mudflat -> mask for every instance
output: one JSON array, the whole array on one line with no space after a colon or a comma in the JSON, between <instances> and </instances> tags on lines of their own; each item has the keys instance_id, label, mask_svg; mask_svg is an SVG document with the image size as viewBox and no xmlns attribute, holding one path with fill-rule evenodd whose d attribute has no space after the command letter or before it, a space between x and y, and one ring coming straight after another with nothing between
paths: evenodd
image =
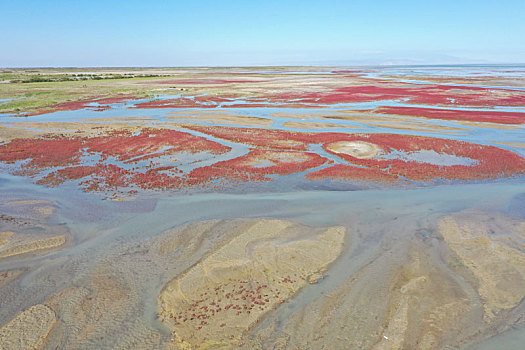
<instances>
[{"instance_id":1,"label":"mudflat","mask_svg":"<svg viewBox=\"0 0 525 350\"><path fill-rule=\"evenodd\" d=\"M525 92L524 67L473 67L461 75L461 67L428 67L415 77L407 67L353 69L326 67L88 69L88 76L75 69L4 70L0 73L0 349L324 349L482 349L496 343L513 350L516 338L525 340L525 154L523 145ZM476 80L470 76L472 69L481 71Z\"/></svg>"}]
</instances>

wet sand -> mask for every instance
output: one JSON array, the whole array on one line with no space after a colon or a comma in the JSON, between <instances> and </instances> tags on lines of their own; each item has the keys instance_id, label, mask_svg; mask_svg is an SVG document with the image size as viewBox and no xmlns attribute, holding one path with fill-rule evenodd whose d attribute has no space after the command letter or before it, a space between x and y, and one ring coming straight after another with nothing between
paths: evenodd
<instances>
[{"instance_id":1,"label":"wet sand","mask_svg":"<svg viewBox=\"0 0 525 350\"><path fill-rule=\"evenodd\" d=\"M401 191L317 192L248 195L202 195L160 200L152 211L135 216L125 202L105 202L113 214L107 217L101 203L92 203L95 217L86 222L86 218L71 216L65 220L71 232L91 232L75 245L52 251L36 251L31 255L1 258L2 271L20 271L1 290L5 339L18 339L19 323L31 321L35 308L56 316L58 323L32 330L29 341L36 344L45 339L45 348L106 347L110 348L193 347L207 342L238 348L342 347L431 349L448 347L464 347L507 329L521 326L525 220L511 214L514 207L522 205L523 185L497 185L490 189L477 184L448 188ZM33 224L11 224L14 231L30 231ZM231 212L243 213L248 219L231 219ZM64 205L70 204L65 194L59 201Z\"/></svg>"}]
</instances>

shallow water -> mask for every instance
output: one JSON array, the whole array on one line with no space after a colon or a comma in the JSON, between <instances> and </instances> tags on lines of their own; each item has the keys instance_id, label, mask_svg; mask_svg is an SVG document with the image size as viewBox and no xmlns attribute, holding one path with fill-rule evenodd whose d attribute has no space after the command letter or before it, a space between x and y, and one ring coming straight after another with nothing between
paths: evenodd
<instances>
[{"instance_id":1,"label":"shallow water","mask_svg":"<svg viewBox=\"0 0 525 350\"><path fill-rule=\"evenodd\" d=\"M495 336L492 338L482 343L468 348L468 350L518 350L523 349L525 342L525 329L512 329L500 335Z\"/></svg>"},{"instance_id":2,"label":"shallow water","mask_svg":"<svg viewBox=\"0 0 525 350\"><path fill-rule=\"evenodd\" d=\"M64 186L60 189L48 189L33 185L23 179L2 175L0 182L3 200L14 199L48 199L57 203L59 209L56 221L66 225L75 239L75 245L45 256L0 262L0 270L22 267L30 269L24 274L18 294L3 295L10 306L2 316L0 322L4 322L15 315L16 309L25 308L57 292L71 281L81 286L83 276L113 253L114 247L140 244L170 228L191 222L214 219L241 218L280 218L315 226L328 226L341 225L348 228L350 234L347 238L349 247L331 268L327 277L319 284L305 290L276 312L276 316L284 322L289 316L309 303L334 290L353 275L387 244L400 240L411 240L417 235L435 236L436 219L466 210L487 213L500 213L514 218L525 194L525 184L494 184L457 185L404 190L332 191L305 191L266 193L226 194L216 193L152 197L148 196L133 202L115 202L103 200L99 195L81 193L73 187ZM147 293L140 296L144 301L142 317L145 323L163 332L163 328L156 319L156 297L163 284L154 272L135 270L136 276L151 275L146 282L137 277L137 289ZM473 349L490 349L496 343L506 349L521 349L519 340L525 336L525 329L519 329L500 336ZM42 293L34 294L36 285ZM65 266L77 266L72 271Z\"/></svg>"}]
</instances>

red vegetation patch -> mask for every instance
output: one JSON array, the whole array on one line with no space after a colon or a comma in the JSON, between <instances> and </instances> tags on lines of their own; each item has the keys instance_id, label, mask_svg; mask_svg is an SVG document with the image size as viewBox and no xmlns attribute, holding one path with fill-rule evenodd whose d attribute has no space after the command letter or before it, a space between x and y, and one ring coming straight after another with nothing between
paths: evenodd
<instances>
[{"instance_id":1,"label":"red vegetation patch","mask_svg":"<svg viewBox=\"0 0 525 350\"><path fill-rule=\"evenodd\" d=\"M525 113L513 112L489 111L456 110L444 109L421 108L417 107L395 107L379 107L376 111L382 114L392 114L405 116L420 117L436 119L450 120L497 123L504 124L525 124Z\"/></svg>"},{"instance_id":2,"label":"red vegetation patch","mask_svg":"<svg viewBox=\"0 0 525 350\"><path fill-rule=\"evenodd\" d=\"M217 85L221 84L252 83L258 83L262 81L258 80L238 80L216 79L170 79L172 80L155 81L141 82L144 84L167 84L178 85L176 84L183 85L210 85L217 84Z\"/></svg>"},{"instance_id":3,"label":"red vegetation patch","mask_svg":"<svg viewBox=\"0 0 525 350\"><path fill-rule=\"evenodd\" d=\"M111 190L116 191L120 189L127 188L153 189L158 190L180 189L183 181L178 177L158 172L168 170L166 167L162 167L151 169L143 173L122 168L112 164L97 163L95 166L85 166L71 167L58 170L49 174L36 183L52 187L63 183L68 180L72 180L85 179L79 184L87 191L105 192ZM177 172L176 167L168 167L175 172Z\"/></svg>"},{"instance_id":4,"label":"red vegetation patch","mask_svg":"<svg viewBox=\"0 0 525 350\"><path fill-rule=\"evenodd\" d=\"M385 172L377 168L367 168L338 164L333 166L326 168L307 174L307 178L311 180L320 180L326 178L330 178L334 179L338 178L343 179L347 179L359 181L367 181L383 183L394 182L398 180L397 176Z\"/></svg>"},{"instance_id":5,"label":"red vegetation patch","mask_svg":"<svg viewBox=\"0 0 525 350\"><path fill-rule=\"evenodd\" d=\"M192 125L191 129L220 138L253 146L249 153L239 157L218 162L183 173L166 159L158 163L153 162L164 156L177 154L181 152L223 154L230 151L230 147L188 133L167 129L144 129L141 133L115 132L109 135L86 138L78 137L53 137L38 139L19 139L0 145L0 162L13 163L26 160L20 167L19 174L32 175L47 174L38 182L50 186L55 186L68 180L81 180L80 184L88 191L106 191L127 188L165 190L183 189L196 186L232 185L242 182L271 180L271 176L282 176L310 170L332 161L318 154L308 151L313 144L321 144L325 151L339 158L342 163L307 174L307 178L313 180L332 178L388 183L404 180L420 181L453 180L484 180L525 174L525 159L513 152L495 147L439 138L391 134L306 133L252 128L210 127ZM361 159L345 153L331 152L330 143L343 141L353 142L360 141L376 145L382 151L373 158Z\"/></svg>"},{"instance_id":6,"label":"red vegetation patch","mask_svg":"<svg viewBox=\"0 0 525 350\"><path fill-rule=\"evenodd\" d=\"M325 150L355 165L364 166L368 168L382 169L391 175L417 181L428 181L436 179L455 179L462 180L491 179L516 175L525 173L525 159L510 151L491 146L487 146L460 141L428 137L391 134L353 134L331 133L306 133L261 129L218 127L190 126L189 128L221 138L262 148L281 150L307 150L311 144L322 144ZM473 165L442 165L425 162L405 160L399 158L387 159L380 158L360 159L350 155L333 152L326 146L333 142L341 141L361 141L376 144L386 154L399 151L409 154L422 151L432 151L438 154L464 158L472 161ZM351 179L357 174L367 175L366 171L350 169L347 173L352 172ZM340 168L336 168L339 174L343 173ZM327 170L317 175L328 174ZM375 170L367 174L378 174Z\"/></svg>"},{"instance_id":7,"label":"red vegetation patch","mask_svg":"<svg viewBox=\"0 0 525 350\"><path fill-rule=\"evenodd\" d=\"M338 88L322 92L284 93L269 95L262 97L248 97L244 98L228 96L214 96L208 95L192 97L183 96L175 98L150 101L136 104L133 108L216 108L220 106L226 108L315 108L329 105L391 100L407 100L411 103L417 103L429 105L499 106L523 106L525 102L525 93L520 91L501 89L492 89L477 87L442 85L436 85L404 84L398 83L393 87L389 81L374 81L374 85L357 85ZM214 79L197 79L188 81L188 83L206 82L213 83L232 83L241 81ZM233 104L222 104L229 102L236 102Z\"/></svg>"},{"instance_id":8,"label":"red vegetation patch","mask_svg":"<svg viewBox=\"0 0 525 350\"><path fill-rule=\"evenodd\" d=\"M78 138L69 139L63 138L46 138L37 140L27 139L16 139L8 143L0 145L0 161L8 163L12 163L24 160L29 160L25 167L37 167L42 168L46 167L65 166L77 163L80 159L81 154L79 150L82 148L83 140Z\"/></svg>"},{"instance_id":9,"label":"red vegetation patch","mask_svg":"<svg viewBox=\"0 0 525 350\"><path fill-rule=\"evenodd\" d=\"M56 171L49 174L37 182L39 184L54 187L68 180L77 180L91 175L97 172L98 167L94 166L74 166L61 169Z\"/></svg>"},{"instance_id":10,"label":"red vegetation patch","mask_svg":"<svg viewBox=\"0 0 525 350\"><path fill-rule=\"evenodd\" d=\"M128 132L118 133L111 135L84 139L85 145L90 152L95 152L99 153L104 157L112 156L121 161L135 160L135 161L147 159L147 155L163 152L162 153L155 156L173 154L181 152L188 152L192 153L203 152L209 152L213 154L220 154L228 152L231 148L204 138L192 135L188 133L167 129L151 129L147 128L142 130L139 135L133 135Z\"/></svg>"},{"instance_id":11,"label":"red vegetation patch","mask_svg":"<svg viewBox=\"0 0 525 350\"><path fill-rule=\"evenodd\" d=\"M297 103L320 104L326 104L355 103L404 98L408 92L408 89L373 86L354 86L350 87L339 88L328 92L296 93L285 93L271 97L270 101L294 101Z\"/></svg>"},{"instance_id":12,"label":"red vegetation patch","mask_svg":"<svg viewBox=\"0 0 525 350\"><path fill-rule=\"evenodd\" d=\"M201 132L218 138L262 148L266 148L280 150L285 150L306 151L311 144L321 144L339 141L366 140L366 136L359 134L348 134L327 132L323 133L282 131L278 130L253 128L231 127L213 126L213 127L197 125L185 125L187 129Z\"/></svg>"},{"instance_id":13,"label":"red vegetation patch","mask_svg":"<svg viewBox=\"0 0 525 350\"><path fill-rule=\"evenodd\" d=\"M144 172L129 170L110 164L98 164L93 178L85 180L80 184L88 191L103 192L111 190L117 191L120 189L136 187L145 190L170 190L181 189L184 185L184 181L179 177L159 172L166 170L165 167L154 168ZM177 172L177 168L172 168L173 172Z\"/></svg>"},{"instance_id":14,"label":"red vegetation patch","mask_svg":"<svg viewBox=\"0 0 525 350\"><path fill-rule=\"evenodd\" d=\"M338 88L328 92L281 94L269 97L269 100L274 102L285 101L294 101L294 103L321 104L329 104L368 102L374 101L407 99L412 103L417 103L435 105L499 106L523 106L525 103L525 93L519 91L499 89L495 90L486 88L440 85L431 86L411 84L406 84L406 86L400 87L393 87L374 85L350 86L351 87Z\"/></svg>"},{"instance_id":15,"label":"red vegetation patch","mask_svg":"<svg viewBox=\"0 0 525 350\"><path fill-rule=\"evenodd\" d=\"M187 125L186 128L205 133L212 136L234 142L242 143L263 148L270 148L282 150L306 150L311 138L316 134L308 133L301 133L276 130L250 128L228 127L212 127L197 125Z\"/></svg>"},{"instance_id":16,"label":"red vegetation patch","mask_svg":"<svg viewBox=\"0 0 525 350\"><path fill-rule=\"evenodd\" d=\"M181 152L209 152L213 154L221 154L230 151L229 147L206 139L183 132L166 129L143 129L140 134L134 135L126 131L115 133L110 135L87 138L76 138L54 137L39 139L17 139L5 144L0 145L0 161L10 163L29 159L28 167L51 167L71 165L78 162L83 154L99 154L105 160L111 155L121 161L142 157L151 153L163 151L163 155Z\"/></svg>"},{"instance_id":17,"label":"red vegetation patch","mask_svg":"<svg viewBox=\"0 0 525 350\"><path fill-rule=\"evenodd\" d=\"M525 159L510 151L491 146L487 146L460 141L427 137L390 134L373 134L369 135L359 135L353 140L364 141L376 144L387 154L396 151L402 151L408 154L420 151L432 151L440 155L446 155L465 158L473 161L473 165L442 165L425 162L405 160L399 158L389 159L374 158L368 159L361 159L345 154L331 152L325 145L323 149L357 165L380 169L389 174L415 181L429 181L438 179L461 180L479 180L513 176L525 173Z\"/></svg>"},{"instance_id":18,"label":"red vegetation patch","mask_svg":"<svg viewBox=\"0 0 525 350\"><path fill-rule=\"evenodd\" d=\"M152 164L146 166L147 170L141 173L140 168L126 169L113 164L104 163L112 156L114 162L135 163L149 158L152 154L156 157L184 152L192 153L205 152L213 154L222 154L228 152L231 148L204 138L173 130L144 129L141 133L136 135L129 132L116 132L110 135L87 138L76 137L72 138L58 137L52 137L40 139L19 139L0 145L0 162L11 163L27 160L22 166L20 174L35 175L46 170L61 167L66 167L52 172L38 182L50 186L55 186L67 180L77 180L91 175L94 179L82 182L88 190L98 190L104 188L129 187L135 186L146 189L169 189L181 187L182 181L176 176L181 171L173 166L164 166L153 168ZM93 162L92 156L97 156L101 159L92 166L78 164Z\"/></svg>"},{"instance_id":19,"label":"red vegetation patch","mask_svg":"<svg viewBox=\"0 0 525 350\"><path fill-rule=\"evenodd\" d=\"M190 173L190 177L197 182L206 182L216 179L221 179L236 180L245 182L250 181L260 181L269 180L268 175L287 175L304 171L313 168L318 167L325 163L327 159L315 153L282 151L260 150L252 150L247 154L237 158L215 163L210 166L198 168L194 170Z\"/></svg>"}]
</instances>

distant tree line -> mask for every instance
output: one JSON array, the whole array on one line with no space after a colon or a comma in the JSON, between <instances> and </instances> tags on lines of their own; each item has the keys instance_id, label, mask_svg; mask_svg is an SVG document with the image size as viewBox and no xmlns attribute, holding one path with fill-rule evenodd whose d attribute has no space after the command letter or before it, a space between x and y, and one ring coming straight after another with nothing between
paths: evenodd
<instances>
[{"instance_id":1,"label":"distant tree line","mask_svg":"<svg viewBox=\"0 0 525 350\"><path fill-rule=\"evenodd\" d=\"M52 75L47 75L35 74L37 75L32 75L28 78L12 79L9 81L12 83L25 83L48 82L59 82L70 81L93 80L120 79L127 79L141 77L147 78L152 77L160 77L164 75L146 74L142 74L138 75L134 74L112 74L108 75L96 74L74 74Z\"/></svg>"}]
</instances>

